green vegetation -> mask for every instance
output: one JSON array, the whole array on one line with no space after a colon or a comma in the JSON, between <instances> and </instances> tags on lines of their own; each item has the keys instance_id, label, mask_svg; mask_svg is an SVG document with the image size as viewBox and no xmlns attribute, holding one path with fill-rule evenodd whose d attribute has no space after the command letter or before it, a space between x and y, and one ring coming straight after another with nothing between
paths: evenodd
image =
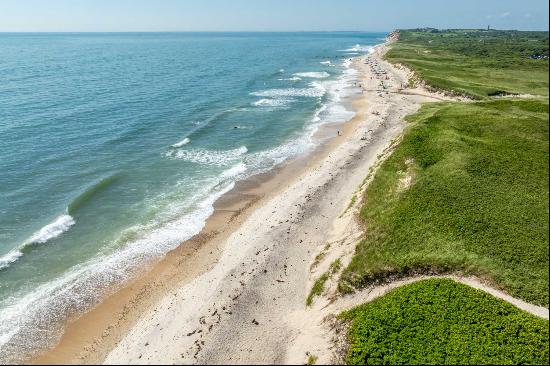
<instances>
[{"instance_id":1,"label":"green vegetation","mask_svg":"<svg viewBox=\"0 0 550 366\"><path fill-rule=\"evenodd\" d=\"M341 260L342 259L338 258L329 266L329 270L316 280L306 300L306 306L310 306L313 302L314 297L322 294L324 290L324 286L327 280L331 278L335 274L342 268Z\"/></svg>"},{"instance_id":2,"label":"green vegetation","mask_svg":"<svg viewBox=\"0 0 550 366\"><path fill-rule=\"evenodd\" d=\"M549 283L548 268L549 258L548 235L548 102L532 100L500 100L474 103L441 103L424 105L417 114L408 118L414 124L395 151L380 167L366 192L365 203L361 211L367 227L365 239L359 244L352 262L344 271L339 284L340 290L345 292L396 276L405 276L420 273L441 273L456 271L484 277L513 295L538 304L547 305ZM403 190L400 183L404 172L410 169L414 170L414 181L411 186Z\"/></svg>"},{"instance_id":3,"label":"green vegetation","mask_svg":"<svg viewBox=\"0 0 550 366\"><path fill-rule=\"evenodd\" d=\"M329 272L331 275L339 271L342 268L341 259L339 258L332 263L331 264L329 270Z\"/></svg>"},{"instance_id":4,"label":"green vegetation","mask_svg":"<svg viewBox=\"0 0 550 366\"><path fill-rule=\"evenodd\" d=\"M510 304L479 291L447 279L433 279L419 282L395 289L381 298L340 315L340 317L351 322L348 334L350 346L346 361L349 364L549 364L549 334L548 321L538 318L516 308Z\"/></svg>"},{"instance_id":5,"label":"green vegetation","mask_svg":"<svg viewBox=\"0 0 550 366\"><path fill-rule=\"evenodd\" d=\"M318 357L311 354L308 355L307 365L315 365L317 361Z\"/></svg>"},{"instance_id":6,"label":"green vegetation","mask_svg":"<svg viewBox=\"0 0 550 366\"><path fill-rule=\"evenodd\" d=\"M340 218L355 204L357 199L357 195L354 194L351 199L349 204L342 214L339 216Z\"/></svg>"},{"instance_id":7,"label":"green vegetation","mask_svg":"<svg viewBox=\"0 0 550 366\"><path fill-rule=\"evenodd\" d=\"M399 40L386 55L387 59L393 62L401 63L414 70L419 77L431 86L467 95L478 99L496 95L521 93L548 96L548 59L531 59L530 56L548 56L548 32L493 31L473 30L455 30L441 31L433 29L419 29L417 30L401 30Z\"/></svg>"},{"instance_id":8,"label":"green vegetation","mask_svg":"<svg viewBox=\"0 0 550 366\"><path fill-rule=\"evenodd\" d=\"M316 280L306 300L306 305L310 307L313 302L314 297L317 296L321 295L324 290L324 286L326 282L329 278L329 274L328 273L324 273L321 277Z\"/></svg>"},{"instance_id":9,"label":"green vegetation","mask_svg":"<svg viewBox=\"0 0 550 366\"><path fill-rule=\"evenodd\" d=\"M327 243L324 248L315 258L313 263L311 267L312 268L316 267L324 258L328 252L331 246L331 243Z\"/></svg>"}]
</instances>

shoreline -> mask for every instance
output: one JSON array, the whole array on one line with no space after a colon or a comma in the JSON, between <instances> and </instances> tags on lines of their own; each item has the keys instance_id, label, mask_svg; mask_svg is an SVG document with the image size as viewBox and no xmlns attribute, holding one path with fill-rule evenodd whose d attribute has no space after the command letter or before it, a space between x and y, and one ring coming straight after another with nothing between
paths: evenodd
<instances>
[{"instance_id":1,"label":"shoreline","mask_svg":"<svg viewBox=\"0 0 550 366\"><path fill-rule=\"evenodd\" d=\"M312 313L305 313L305 299L316 276L330 265L328 258L315 269L310 266L317 254L337 237L345 237L335 254L344 256L355 249L356 240L362 233L355 220L354 212L347 212L353 195L364 186L364 179L406 127L402 117L417 110L421 103L439 99L423 90L401 90L400 86L408 80L408 71L388 65L381 57L388 48L386 44L377 46L372 54L354 58L353 65L358 72L357 79L363 90L356 98L350 98L356 116L342 125L324 125L318 133L333 136L307 155L299 157L270 171L242 181L215 203L215 211L199 234L182 244L128 285L67 326L59 345L32 359L32 363L209 363L292 363L303 362L304 352L311 348L305 323L317 317ZM388 90L379 88L381 79L363 60L370 57L381 64L388 73ZM340 137L335 136L337 130L343 130ZM290 324L289 319L295 319L297 324ZM291 347L289 339L297 343Z\"/></svg>"},{"instance_id":2,"label":"shoreline","mask_svg":"<svg viewBox=\"0 0 550 366\"><path fill-rule=\"evenodd\" d=\"M68 320L59 342L51 348L30 358L30 364L101 363L110 351L138 320L141 315L171 290L187 283L212 269L219 259L223 251L224 242L258 207L296 181L306 172L321 161L336 147L347 139L359 120L356 108L360 94L359 90L346 97L346 104L350 104L355 114L350 120L340 123L329 122L320 126L312 137L320 142L313 150L284 162L266 172L257 174L235 183L235 187L215 201L213 214L207 219L204 228L196 235L180 244L157 262L147 265L138 276L102 300L99 304L80 316L75 320ZM193 263L192 268L181 269L180 265Z\"/></svg>"}]
</instances>

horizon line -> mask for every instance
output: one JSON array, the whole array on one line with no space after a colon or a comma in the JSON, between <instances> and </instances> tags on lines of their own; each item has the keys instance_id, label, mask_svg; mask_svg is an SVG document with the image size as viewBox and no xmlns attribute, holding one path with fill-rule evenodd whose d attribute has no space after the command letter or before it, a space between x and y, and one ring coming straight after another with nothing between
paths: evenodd
<instances>
[{"instance_id":1,"label":"horizon line","mask_svg":"<svg viewBox=\"0 0 550 366\"><path fill-rule=\"evenodd\" d=\"M29 31L0 31L0 33L388 33L395 30L388 31L372 30L127 30L129 31L121 30L112 31L108 30L102 31L101 30L87 31L72 30L64 31L36 31L33 30Z\"/></svg>"},{"instance_id":2,"label":"horizon line","mask_svg":"<svg viewBox=\"0 0 550 366\"><path fill-rule=\"evenodd\" d=\"M390 33L397 30L431 29L444 30L486 30L486 28L446 28L424 27L418 27L414 28L397 28L390 30L90 30L67 30L63 31L47 30L4 31L0 31L0 34L29 33L57 33L61 34L80 33ZM549 32L549 29L516 29L512 28L508 29L497 29L492 28L489 30L498 31L522 31Z\"/></svg>"}]
</instances>

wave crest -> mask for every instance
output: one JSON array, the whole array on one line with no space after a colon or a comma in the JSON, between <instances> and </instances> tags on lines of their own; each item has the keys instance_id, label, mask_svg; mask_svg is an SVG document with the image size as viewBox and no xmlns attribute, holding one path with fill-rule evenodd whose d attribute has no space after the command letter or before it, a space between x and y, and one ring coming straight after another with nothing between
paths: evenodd
<instances>
[{"instance_id":1,"label":"wave crest","mask_svg":"<svg viewBox=\"0 0 550 366\"><path fill-rule=\"evenodd\" d=\"M0 270L1 270L8 267L13 263L17 261L23 254L19 249L17 249L11 251L4 255L0 257Z\"/></svg>"},{"instance_id":2,"label":"wave crest","mask_svg":"<svg viewBox=\"0 0 550 366\"><path fill-rule=\"evenodd\" d=\"M297 76L292 76L294 77L286 78L280 78L277 80L282 81L294 81L294 82L302 80L303 79Z\"/></svg>"},{"instance_id":3,"label":"wave crest","mask_svg":"<svg viewBox=\"0 0 550 366\"><path fill-rule=\"evenodd\" d=\"M118 175L112 175L102 179L95 184L91 186L82 193L70 203L67 209L67 214L71 215L79 209L95 195L100 191L111 185L113 183L118 179Z\"/></svg>"},{"instance_id":4,"label":"wave crest","mask_svg":"<svg viewBox=\"0 0 550 366\"><path fill-rule=\"evenodd\" d=\"M251 95L265 98L290 97L321 97L325 94L326 90L322 87L318 85L314 85L314 87L310 88L298 88L276 89L272 89L261 91L251 93Z\"/></svg>"},{"instance_id":5,"label":"wave crest","mask_svg":"<svg viewBox=\"0 0 550 366\"><path fill-rule=\"evenodd\" d=\"M187 138L185 138L179 142L170 146L173 148L178 148L188 144L190 141L190 139L186 137Z\"/></svg>"},{"instance_id":6,"label":"wave crest","mask_svg":"<svg viewBox=\"0 0 550 366\"><path fill-rule=\"evenodd\" d=\"M24 249L35 244L43 244L61 235L66 232L76 223L73 217L67 214L59 215L54 221L46 225L36 232L33 235L17 248L0 257L0 270L7 268L22 257Z\"/></svg>"},{"instance_id":7,"label":"wave crest","mask_svg":"<svg viewBox=\"0 0 550 366\"><path fill-rule=\"evenodd\" d=\"M323 72L325 71L321 72L307 72L295 73L294 76L302 78L313 78L320 79L327 78L331 75L327 72Z\"/></svg>"},{"instance_id":8,"label":"wave crest","mask_svg":"<svg viewBox=\"0 0 550 366\"><path fill-rule=\"evenodd\" d=\"M252 103L254 106L261 107L285 107L293 101L292 99L284 98L272 99L268 98L264 98Z\"/></svg>"},{"instance_id":9,"label":"wave crest","mask_svg":"<svg viewBox=\"0 0 550 366\"><path fill-rule=\"evenodd\" d=\"M230 164L240 157L248 152L247 146L242 146L239 148L226 151L218 151L203 149L201 149L170 151L165 154L167 157L171 157L194 163L221 166L226 166Z\"/></svg>"},{"instance_id":10,"label":"wave crest","mask_svg":"<svg viewBox=\"0 0 550 366\"><path fill-rule=\"evenodd\" d=\"M70 229L75 223L75 221L73 217L67 214L63 214L55 219L54 221L47 225L42 228L34 234L31 237L27 242L29 244L42 244L47 242L50 240L59 236Z\"/></svg>"},{"instance_id":11,"label":"wave crest","mask_svg":"<svg viewBox=\"0 0 550 366\"><path fill-rule=\"evenodd\" d=\"M356 45L348 49L341 51L344 52L370 52L370 50L374 47L372 46L365 46L358 44L356 44Z\"/></svg>"}]
</instances>

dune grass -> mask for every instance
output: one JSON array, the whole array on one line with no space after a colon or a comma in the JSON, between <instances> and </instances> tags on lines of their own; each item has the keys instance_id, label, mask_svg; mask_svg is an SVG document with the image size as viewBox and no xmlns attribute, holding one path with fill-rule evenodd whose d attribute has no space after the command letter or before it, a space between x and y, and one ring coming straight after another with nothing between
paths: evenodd
<instances>
[{"instance_id":1,"label":"dune grass","mask_svg":"<svg viewBox=\"0 0 550 366\"><path fill-rule=\"evenodd\" d=\"M311 306L315 297L321 295L325 289L325 285L327 281L335 275L342 267L341 259L339 258L330 264L328 271L319 277L314 283L306 300L306 306Z\"/></svg>"},{"instance_id":2,"label":"dune grass","mask_svg":"<svg viewBox=\"0 0 550 366\"><path fill-rule=\"evenodd\" d=\"M401 63L415 71L417 75L429 85L479 99L501 94L531 94L548 96L548 59L531 59L530 56L548 56L548 32L492 31L470 30L456 30L442 31L429 29L425 30L400 30L400 39L387 54L386 58L392 62Z\"/></svg>"},{"instance_id":3,"label":"dune grass","mask_svg":"<svg viewBox=\"0 0 550 366\"><path fill-rule=\"evenodd\" d=\"M325 287L324 287L326 282L329 278L329 273L325 273L319 277L314 283L307 298L306 299L306 306L311 306L315 297L321 295L323 292Z\"/></svg>"},{"instance_id":4,"label":"dune grass","mask_svg":"<svg viewBox=\"0 0 550 366\"><path fill-rule=\"evenodd\" d=\"M501 300L479 291L447 279L431 279L397 288L380 298L344 313L339 317L351 322L348 332L349 349L346 359L346 364L549 364L549 349L548 340L549 334L548 321L533 316Z\"/></svg>"},{"instance_id":5,"label":"dune grass","mask_svg":"<svg viewBox=\"0 0 550 366\"><path fill-rule=\"evenodd\" d=\"M418 113L408 118L413 125L393 154L381 166L367 190L361 214L366 226L366 237L357 247L353 259L340 278L339 289L345 292L394 277L423 273L461 272L482 277L511 294L533 303L547 306L549 282L548 212L548 102L544 100L497 100L475 103L441 103L424 105ZM403 189L401 182L404 175L411 171L415 174L411 185Z\"/></svg>"}]
</instances>

